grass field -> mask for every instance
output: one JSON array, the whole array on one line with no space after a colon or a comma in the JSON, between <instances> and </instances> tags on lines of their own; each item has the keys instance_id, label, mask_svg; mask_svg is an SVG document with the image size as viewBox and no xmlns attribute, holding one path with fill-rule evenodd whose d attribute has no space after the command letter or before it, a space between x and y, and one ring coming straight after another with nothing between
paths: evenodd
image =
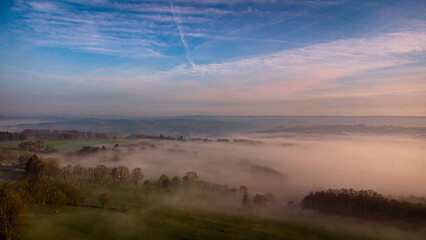
<instances>
[{"instance_id":1,"label":"grass field","mask_svg":"<svg viewBox=\"0 0 426 240\"><path fill-rule=\"evenodd\" d=\"M333 232L312 226L251 216L224 215L211 212L198 212L169 208L159 208L143 211L120 212L104 209L77 207L65 207L61 214L57 215L47 208L38 208L31 219L32 227L19 238L22 239L104 239L206 239L285 239L328 240L339 239L352 240L365 238L337 232Z\"/></svg>"}]
</instances>

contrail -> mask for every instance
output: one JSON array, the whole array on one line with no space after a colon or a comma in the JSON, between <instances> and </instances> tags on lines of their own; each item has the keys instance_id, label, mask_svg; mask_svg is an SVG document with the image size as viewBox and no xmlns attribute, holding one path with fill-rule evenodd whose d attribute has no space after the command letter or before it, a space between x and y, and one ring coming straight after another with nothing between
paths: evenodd
<instances>
[{"instance_id":1,"label":"contrail","mask_svg":"<svg viewBox=\"0 0 426 240\"><path fill-rule=\"evenodd\" d=\"M180 20L176 15L175 9L173 4L170 0L171 11L173 16L173 19L176 25L179 32L180 39L185 49L186 57L186 58L193 69L195 69L195 65L191 58L190 48L189 47L185 40L184 35L184 33L182 29L182 25Z\"/></svg>"}]
</instances>

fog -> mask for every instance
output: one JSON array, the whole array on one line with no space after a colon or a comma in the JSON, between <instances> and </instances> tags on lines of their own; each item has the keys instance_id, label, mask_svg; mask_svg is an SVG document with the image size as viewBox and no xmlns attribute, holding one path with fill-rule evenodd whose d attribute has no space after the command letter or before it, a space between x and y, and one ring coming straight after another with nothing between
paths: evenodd
<instances>
[{"instance_id":1,"label":"fog","mask_svg":"<svg viewBox=\"0 0 426 240\"><path fill-rule=\"evenodd\" d=\"M220 184L227 184L230 188L245 185L249 188L250 194L271 192L277 196L279 200L284 201L292 200L299 201L311 191L322 190L330 188L372 189L387 196L391 195L396 196L407 195L426 196L426 140L422 138L412 138L399 136L335 135L326 136L310 135L274 136L270 135L250 135L230 137L231 142L201 142L162 141L156 140L152 141L138 140L135 144L121 145L118 154L121 160L117 162L111 160L115 152L110 151L81 157L65 157L64 163L79 164L87 166L94 166L101 164L112 166L124 165L130 168L141 167L146 179L155 180L163 173L171 177L176 175L184 176L186 172L192 170L196 171L202 180L214 182ZM262 143L236 143L231 141L235 138L256 140Z\"/></svg>"}]
</instances>

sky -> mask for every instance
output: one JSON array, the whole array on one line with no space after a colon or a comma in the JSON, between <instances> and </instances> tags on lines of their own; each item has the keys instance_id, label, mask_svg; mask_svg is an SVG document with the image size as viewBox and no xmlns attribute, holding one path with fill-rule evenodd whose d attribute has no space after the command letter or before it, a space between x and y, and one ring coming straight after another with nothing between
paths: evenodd
<instances>
[{"instance_id":1,"label":"sky","mask_svg":"<svg viewBox=\"0 0 426 240\"><path fill-rule=\"evenodd\" d=\"M144 116L209 115L353 115L426 116L426 1L371 1L329 0L176 0L172 1L104 0L1 0L0 5L0 115Z\"/></svg>"}]
</instances>

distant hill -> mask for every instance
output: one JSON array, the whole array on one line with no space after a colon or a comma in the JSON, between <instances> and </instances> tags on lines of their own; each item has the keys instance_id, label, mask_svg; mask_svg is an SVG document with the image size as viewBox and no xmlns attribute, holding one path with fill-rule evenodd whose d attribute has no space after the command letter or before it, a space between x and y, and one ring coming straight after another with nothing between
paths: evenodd
<instances>
[{"instance_id":1,"label":"distant hill","mask_svg":"<svg viewBox=\"0 0 426 240\"><path fill-rule=\"evenodd\" d=\"M193 136L206 135L211 136L235 133L236 132L245 132L254 128L252 124L248 123L219 121L217 120L204 120L182 119L71 119L67 120L63 119L58 121L29 124L23 124L15 125L13 129L42 129L51 130L76 129L81 131L104 132L115 132L126 135L140 133L156 135L189 136Z\"/></svg>"},{"instance_id":2,"label":"distant hill","mask_svg":"<svg viewBox=\"0 0 426 240\"><path fill-rule=\"evenodd\" d=\"M426 127L426 117L392 116L357 116L353 117L331 116L197 116L162 117L145 118L129 117L114 118L92 117L26 117L0 116L0 131L19 132L25 129L66 130L77 130L87 132L115 132L124 135L136 134L140 133L152 135L158 135L194 137L220 137L238 134L244 134L256 131L271 132L301 132L341 134L344 132L369 132L373 133L394 132L417 132L422 133Z\"/></svg>"},{"instance_id":3,"label":"distant hill","mask_svg":"<svg viewBox=\"0 0 426 240\"><path fill-rule=\"evenodd\" d=\"M426 127L413 127L391 126L371 126L363 124L357 124L353 125L324 125L302 126L291 127L279 126L269 129L261 131L255 131L261 133L291 133L314 134L340 134L338 135L349 133L379 134L401 134L414 135L420 137L426 137Z\"/></svg>"}]
</instances>

